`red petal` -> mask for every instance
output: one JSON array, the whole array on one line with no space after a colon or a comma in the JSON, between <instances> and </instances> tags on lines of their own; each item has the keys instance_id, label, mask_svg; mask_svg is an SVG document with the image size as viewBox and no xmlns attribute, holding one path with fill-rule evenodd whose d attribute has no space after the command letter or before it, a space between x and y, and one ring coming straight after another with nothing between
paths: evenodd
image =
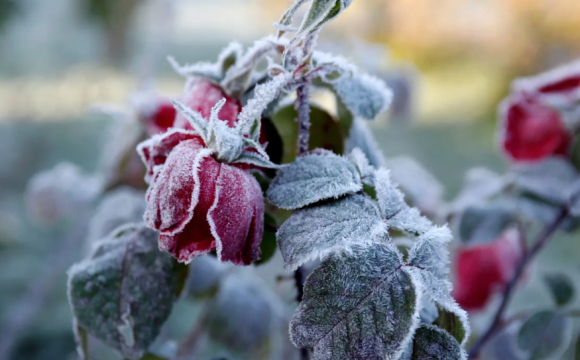
<instances>
[{"instance_id":1,"label":"red petal","mask_svg":"<svg viewBox=\"0 0 580 360\"><path fill-rule=\"evenodd\" d=\"M555 154L568 153L571 137L562 120L560 113L548 106L544 105L537 100L520 95L509 97L504 103L500 114L504 125L502 142L503 150L515 161L536 161Z\"/></svg>"},{"instance_id":2,"label":"red petal","mask_svg":"<svg viewBox=\"0 0 580 360\"><path fill-rule=\"evenodd\" d=\"M147 192L147 206L144 218L148 225L166 235L172 235L182 231L185 226L193 217L194 209L198 203L201 190L199 174L206 176L219 171L219 164L210 156L212 151L204 147L202 142L197 137L189 140L181 141L170 153L165 162L156 173L154 180Z\"/></svg>"},{"instance_id":3,"label":"red petal","mask_svg":"<svg viewBox=\"0 0 580 360\"><path fill-rule=\"evenodd\" d=\"M522 255L522 250L518 238L517 231L509 230L492 243L458 250L456 265L456 282L454 296L460 306L467 310L478 310L484 307L495 293L501 290L503 285L507 284L513 276L518 262Z\"/></svg>"},{"instance_id":4,"label":"red petal","mask_svg":"<svg viewBox=\"0 0 580 360\"><path fill-rule=\"evenodd\" d=\"M182 100L184 104L193 110L198 112L205 118L210 118L211 110L216 103L225 97L226 102L218 114L219 119L228 121L230 127L234 127L238 114L241 109L241 104L239 100L233 97L226 95L222 89L215 83L205 78L194 78L187 83L184 96ZM188 120L178 113L173 127L193 130Z\"/></svg>"},{"instance_id":5,"label":"red petal","mask_svg":"<svg viewBox=\"0 0 580 360\"><path fill-rule=\"evenodd\" d=\"M137 151L140 155L143 162L147 168L146 181L150 180L154 173L154 168L165 163L167 157L174 147L182 141L190 139L197 139L197 141L203 144L203 142L199 136L192 132L181 130L171 130L163 134L154 136L138 145Z\"/></svg>"},{"instance_id":6,"label":"red petal","mask_svg":"<svg viewBox=\"0 0 580 360\"><path fill-rule=\"evenodd\" d=\"M216 199L209 212L208 217L216 241L218 256L221 261L227 261L237 264L249 265L253 261L258 259L260 254L259 246L262 239L263 231L264 202L262 192L259 185L252 175L245 171L229 165L223 165L217 181L216 194Z\"/></svg>"},{"instance_id":7,"label":"red petal","mask_svg":"<svg viewBox=\"0 0 580 360\"><path fill-rule=\"evenodd\" d=\"M149 134L152 135L163 133L173 126L176 116L176 110L171 102L167 101L160 101L155 108L153 112L148 116L144 115L145 126Z\"/></svg>"}]
</instances>

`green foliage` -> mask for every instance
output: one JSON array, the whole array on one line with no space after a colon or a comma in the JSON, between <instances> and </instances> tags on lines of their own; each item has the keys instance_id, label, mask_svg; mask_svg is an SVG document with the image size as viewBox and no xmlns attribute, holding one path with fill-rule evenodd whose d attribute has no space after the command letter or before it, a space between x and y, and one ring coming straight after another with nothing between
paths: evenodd
<instances>
[{"instance_id":1,"label":"green foliage","mask_svg":"<svg viewBox=\"0 0 580 360\"><path fill-rule=\"evenodd\" d=\"M174 261L170 255L157 250L157 233L148 229L143 225L129 225L115 231L107 238L97 244L90 257L77 264L73 265L69 271L69 301L79 326L86 330L93 336L121 352L125 358L137 359L142 356L158 334L161 326L169 315L178 289L178 278Z\"/></svg>"},{"instance_id":2,"label":"green foliage","mask_svg":"<svg viewBox=\"0 0 580 360\"><path fill-rule=\"evenodd\" d=\"M571 331L569 319L563 314L559 312L550 310L545 310L536 313L526 320L520 329L517 338L517 343L519 348L527 352L530 360L538 360L556 358L564 352L569 341L569 335Z\"/></svg>"},{"instance_id":3,"label":"green foliage","mask_svg":"<svg viewBox=\"0 0 580 360\"><path fill-rule=\"evenodd\" d=\"M561 307L566 305L573 299L575 291L573 282L567 275L560 273L556 274L548 274L544 275L544 280L552 295L555 302L557 306Z\"/></svg>"}]
</instances>

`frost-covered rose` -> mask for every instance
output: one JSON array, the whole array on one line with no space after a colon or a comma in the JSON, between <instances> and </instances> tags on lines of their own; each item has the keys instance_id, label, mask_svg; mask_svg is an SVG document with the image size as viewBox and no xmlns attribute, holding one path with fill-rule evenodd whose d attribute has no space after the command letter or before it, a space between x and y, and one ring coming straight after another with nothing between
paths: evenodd
<instances>
[{"instance_id":1,"label":"frost-covered rose","mask_svg":"<svg viewBox=\"0 0 580 360\"><path fill-rule=\"evenodd\" d=\"M147 207L144 218L148 226L160 232L159 247L175 256L179 261L187 262L216 248L218 258L223 261L247 265L260 257L259 247L263 233L264 200L259 184L249 172L243 169L249 164L272 166L260 145L238 129L231 127L227 121L218 119L217 115L228 100L223 99L212 109L209 121L196 112L181 105L177 105L194 130L171 129L140 144L138 150L147 168L147 180L150 185L147 194Z\"/></svg>"},{"instance_id":2,"label":"frost-covered rose","mask_svg":"<svg viewBox=\"0 0 580 360\"><path fill-rule=\"evenodd\" d=\"M226 95L219 85L206 78L200 77L194 77L189 79L186 85L182 99L182 103L191 109L200 113L205 118L209 117L213 106L220 100L225 99L226 101L223 107L218 115L220 119L227 121L232 128L242 107L240 101L236 98ZM183 115L178 114L175 120L174 127L191 130L192 128L188 120Z\"/></svg>"},{"instance_id":3,"label":"frost-covered rose","mask_svg":"<svg viewBox=\"0 0 580 360\"><path fill-rule=\"evenodd\" d=\"M456 261L456 282L453 296L461 307L467 310L478 310L484 307L495 293L502 290L503 286L509 282L514 274L518 262L522 255L522 251L519 239L519 234L514 228L505 232L492 243L459 249Z\"/></svg>"},{"instance_id":4,"label":"frost-covered rose","mask_svg":"<svg viewBox=\"0 0 580 360\"><path fill-rule=\"evenodd\" d=\"M530 77L523 78L515 80L512 87L514 92L530 94L540 97L545 101L558 106L562 106L566 107L572 105L580 99L580 61L576 61L550 70L546 72Z\"/></svg>"},{"instance_id":5,"label":"frost-covered rose","mask_svg":"<svg viewBox=\"0 0 580 360\"><path fill-rule=\"evenodd\" d=\"M510 158L516 161L537 161L553 155L569 155L572 138L569 131L563 121L562 114L554 108L541 102L538 97L534 97L522 94L515 94L505 99L500 108L500 116L502 123L502 128L500 138L502 148Z\"/></svg>"}]
</instances>

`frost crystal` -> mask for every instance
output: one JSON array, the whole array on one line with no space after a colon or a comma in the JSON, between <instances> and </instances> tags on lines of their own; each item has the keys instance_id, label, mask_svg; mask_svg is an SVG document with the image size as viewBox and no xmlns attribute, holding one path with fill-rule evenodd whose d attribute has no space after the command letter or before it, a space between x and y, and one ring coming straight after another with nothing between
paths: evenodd
<instances>
[{"instance_id":1,"label":"frost crystal","mask_svg":"<svg viewBox=\"0 0 580 360\"><path fill-rule=\"evenodd\" d=\"M412 360L430 360L434 359L447 360L459 360L468 359L464 351L456 340L447 332L433 325L423 324L417 331L413 343Z\"/></svg>"},{"instance_id":2,"label":"frost crystal","mask_svg":"<svg viewBox=\"0 0 580 360\"><path fill-rule=\"evenodd\" d=\"M341 200L314 207L298 210L282 225L277 234L277 238L281 252L285 262L285 268L289 271L294 270L306 262L318 258L323 258L327 255L344 249L348 250L356 245L367 244L383 240L386 235L386 226L381 220L378 208L370 198L362 195L352 195Z\"/></svg>"},{"instance_id":3,"label":"frost crystal","mask_svg":"<svg viewBox=\"0 0 580 360\"><path fill-rule=\"evenodd\" d=\"M253 96L243 108L238 117L238 124L237 126L240 132L244 133L248 133L253 126L255 122L261 119L262 114L269 104L279 96L284 87L293 76L289 73L282 73L275 76L267 82L256 86Z\"/></svg>"},{"instance_id":4,"label":"frost crystal","mask_svg":"<svg viewBox=\"0 0 580 360\"><path fill-rule=\"evenodd\" d=\"M129 225L116 231L96 245L91 256L79 263L72 266L68 272L69 279L68 288L69 301L79 325L101 341L121 351L124 357L130 359L139 359L145 352L158 334L162 325L169 316L177 290L177 277L175 273L175 264L170 255L157 251L157 234L141 225Z\"/></svg>"},{"instance_id":5,"label":"frost crystal","mask_svg":"<svg viewBox=\"0 0 580 360\"><path fill-rule=\"evenodd\" d=\"M292 342L298 347L313 349L313 360L380 359L397 358L406 348L419 321L418 301L420 292L420 285L404 270L400 253L390 244L374 244L370 246L356 246L348 253L334 255L322 262L321 266L313 271L306 281L304 299L297 309L290 326Z\"/></svg>"},{"instance_id":6,"label":"frost crystal","mask_svg":"<svg viewBox=\"0 0 580 360\"><path fill-rule=\"evenodd\" d=\"M313 0L296 34L294 41L308 36L317 31L320 27L340 14L351 4L353 0ZM294 5L289 9L289 13L293 14L300 5L305 2L301 0L297 0L296 2L298 6Z\"/></svg>"},{"instance_id":7,"label":"frost crystal","mask_svg":"<svg viewBox=\"0 0 580 360\"><path fill-rule=\"evenodd\" d=\"M267 193L269 201L280 208L289 209L297 209L324 199L334 198L361 190L362 186L360 175L355 166L345 158L334 154L322 155L313 154L299 158L294 162L280 169L271 184Z\"/></svg>"},{"instance_id":8,"label":"frost crystal","mask_svg":"<svg viewBox=\"0 0 580 360\"><path fill-rule=\"evenodd\" d=\"M372 135L370 130L363 119L355 117L349 132L349 136L346 143L346 149L351 150L358 148L363 152L369 161L370 164L377 168L384 166L385 162L385 159L376 141Z\"/></svg>"},{"instance_id":9,"label":"frost crystal","mask_svg":"<svg viewBox=\"0 0 580 360\"><path fill-rule=\"evenodd\" d=\"M375 178L375 187L377 194L378 201L381 212L384 218L389 219L401 211L405 203L403 193L398 190L394 184L392 184L389 170L382 168L376 171Z\"/></svg>"},{"instance_id":10,"label":"frost crystal","mask_svg":"<svg viewBox=\"0 0 580 360\"><path fill-rule=\"evenodd\" d=\"M329 82L351 113L356 117L360 117L367 120L373 120L390 106L393 97L392 92L388 89L383 81L379 79L366 74L356 73L349 77L347 76L342 77L338 80Z\"/></svg>"}]
</instances>

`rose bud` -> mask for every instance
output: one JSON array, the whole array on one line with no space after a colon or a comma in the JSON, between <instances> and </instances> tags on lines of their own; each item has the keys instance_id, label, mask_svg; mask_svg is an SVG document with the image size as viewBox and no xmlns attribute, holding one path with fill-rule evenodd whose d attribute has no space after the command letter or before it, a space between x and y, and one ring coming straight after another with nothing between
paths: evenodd
<instances>
[{"instance_id":1,"label":"rose bud","mask_svg":"<svg viewBox=\"0 0 580 360\"><path fill-rule=\"evenodd\" d=\"M478 310L484 308L495 293L501 291L514 275L518 263L522 255L522 250L518 231L513 228L503 233L492 243L470 247L465 247L458 250L455 266L456 282L453 295L461 307L467 310Z\"/></svg>"},{"instance_id":2,"label":"rose bud","mask_svg":"<svg viewBox=\"0 0 580 360\"><path fill-rule=\"evenodd\" d=\"M551 107L540 102L537 97L533 97L522 94L516 94L509 97L501 104L499 116L501 120L500 143L504 152L514 161L538 161L553 155L569 155L572 137L563 120L560 112Z\"/></svg>"},{"instance_id":3,"label":"rose bud","mask_svg":"<svg viewBox=\"0 0 580 360\"><path fill-rule=\"evenodd\" d=\"M176 105L193 130L171 129L140 144L138 150L148 170L146 179L150 185L146 196L147 206L144 218L147 225L160 232L159 248L168 252L182 262L189 262L195 257L216 249L219 260L246 265L259 258L260 253L259 246L263 236L264 200L259 184L249 172L243 169L248 164L264 167L276 167L268 158L262 146L241 129L252 126L231 128L229 122L217 118L227 104L227 99L222 99L210 112L209 120L181 104Z\"/></svg>"},{"instance_id":4,"label":"rose bud","mask_svg":"<svg viewBox=\"0 0 580 360\"><path fill-rule=\"evenodd\" d=\"M236 98L226 95L220 86L208 79L199 77L188 79L182 99L183 103L192 110L200 113L202 117L209 118L213 106L222 99L226 100L225 104L218 115L219 118L226 121L230 127L234 126L237 117L242 107L240 101ZM174 127L192 130L191 124L182 114L178 114L175 120Z\"/></svg>"}]
</instances>

